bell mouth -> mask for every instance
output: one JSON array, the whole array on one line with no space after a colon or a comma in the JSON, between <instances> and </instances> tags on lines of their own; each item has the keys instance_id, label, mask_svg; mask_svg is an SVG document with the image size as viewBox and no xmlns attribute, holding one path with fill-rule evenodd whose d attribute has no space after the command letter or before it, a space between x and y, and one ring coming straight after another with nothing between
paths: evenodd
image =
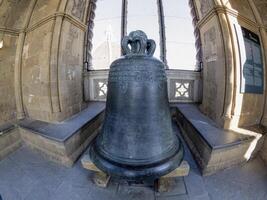
<instances>
[{"instance_id":1,"label":"bell mouth","mask_svg":"<svg viewBox=\"0 0 267 200\"><path fill-rule=\"evenodd\" d=\"M173 154L164 159L154 163L147 164L135 166L136 165L128 165L116 162L112 160L107 158L100 153L96 147L96 143L95 140L90 148L89 153L91 160L99 169L108 174L115 177L118 177L129 180L139 180L152 179L156 179L169 173L178 167L181 163L183 159L184 153L183 145L180 143L178 144L179 146Z\"/></svg>"}]
</instances>

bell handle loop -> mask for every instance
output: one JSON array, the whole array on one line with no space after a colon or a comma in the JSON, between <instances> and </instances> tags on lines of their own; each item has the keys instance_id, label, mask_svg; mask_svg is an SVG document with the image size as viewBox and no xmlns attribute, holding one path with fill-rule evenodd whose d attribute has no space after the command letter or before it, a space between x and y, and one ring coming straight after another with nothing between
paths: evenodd
<instances>
[{"instance_id":1,"label":"bell handle loop","mask_svg":"<svg viewBox=\"0 0 267 200\"><path fill-rule=\"evenodd\" d=\"M149 56L153 56L154 53L156 48L156 44L154 40L150 39L148 39L147 42L146 47L147 45L146 51L147 49L147 55Z\"/></svg>"},{"instance_id":2,"label":"bell handle loop","mask_svg":"<svg viewBox=\"0 0 267 200\"><path fill-rule=\"evenodd\" d=\"M129 44L131 40L129 36L124 36L122 40L121 47L122 47L123 55L126 55L131 54L131 50L128 45L129 45Z\"/></svg>"},{"instance_id":3,"label":"bell handle loop","mask_svg":"<svg viewBox=\"0 0 267 200\"><path fill-rule=\"evenodd\" d=\"M147 39L146 35L144 36L140 34L139 36L138 34L131 36L131 33L130 36L124 36L121 43L122 51L123 55L142 55L153 56L154 53L156 48L156 44L154 40L150 39Z\"/></svg>"},{"instance_id":4,"label":"bell handle loop","mask_svg":"<svg viewBox=\"0 0 267 200\"><path fill-rule=\"evenodd\" d=\"M137 54L138 54L142 55L146 53L147 44L143 37L139 36L135 36L132 40L132 45L131 43L132 49L132 53Z\"/></svg>"}]
</instances>

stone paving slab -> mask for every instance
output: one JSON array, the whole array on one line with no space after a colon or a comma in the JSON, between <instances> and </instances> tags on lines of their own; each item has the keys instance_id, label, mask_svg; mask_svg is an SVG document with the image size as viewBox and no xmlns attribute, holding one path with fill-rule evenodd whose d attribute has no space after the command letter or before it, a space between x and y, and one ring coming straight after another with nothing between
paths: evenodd
<instances>
[{"instance_id":1,"label":"stone paving slab","mask_svg":"<svg viewBox=\"0 0 267 200\"><path fill-rule=\"evenodd\" d=\"M117 193L118 195L124 199L131 200L138 200L142 199L149 200L154 200L154 188L148 187L142 187L123 185L119 185L119 187Z\"/></svg>"},{"instance_id":2,"label":"stone paving slab","mask_svg":"<svg viewBox=\"0 0 267 200\"><path fill-rule=\"evenodd\" d=\"M212 176L202 177L197 168L191 168L189 175L180 182L178 181L177 187L172 194L165 194L157 195L149 183L145 184L145 186L141 186L137 184L128 184L122 181L118 182L113 178L107 188L100 188L93 184L92 179L92 173L82 167L80 160L71 168L56 164L45 159L39 154L24 146L0 162L0 193L4 200L129 200L133 199L142 200L214 200L255 200L267 200L267 168L259 157L255 158L244 165L235 167L231 169L222 171ZM190 166L195 165L190 152L185 145L186 158L190 158L189 162Z\"/></svg>"},{"instance_id":3,"label":"stone paving slab","mask_svg":"<svg viewBox=\"0 0 267 200\"><path fill-rule=\"evenodd\" d=\"M157 200L189 200L189 197L186 195L180 195L178 196L161 196L154 198Z\"/></svg>"}]
</instances>

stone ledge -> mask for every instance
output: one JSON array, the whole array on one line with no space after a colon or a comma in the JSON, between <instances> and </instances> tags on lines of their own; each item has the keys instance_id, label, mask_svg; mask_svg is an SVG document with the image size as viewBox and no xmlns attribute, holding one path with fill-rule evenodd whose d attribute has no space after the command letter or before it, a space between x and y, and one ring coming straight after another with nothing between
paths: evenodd
<instances>
[{"instance_id":1,"label":"stone ledge","mask_svg":"<svg viewBox=\"0 0 267 200\"><path fill-rule=\"evenodd\" d=\"M87 147L97 134L99 128L104 118L104 114L105 104L97 102L91 102L87 108L78 114L69 119L57 124L49 123L36 120L26 119L23 120L18 123L20 132L22 139L26 144L32 148L37 150L45 155L49 159L64 165L68 166L72 166L77 159L80 155Z\"/></svg>"},{"instance_id":2,"label":"stone ledge","mask_svg":"<svg viewBox=\"0 0 267 200\"><path fill-rule=\"evenodd\" d=\"M59 123L50 123L42 121L29 119L25 119L18 122L19 127L23 128L47 138L59 142L63 142L74 135L79 130L87 125L87 123L95 119L100 115L103 114L105 108L105 104L104 103L96 102L91 102L86 109L85 109L79 113L71 117L71 118Z\"/></svg>"},{"instance_id":3,"label":"stone ledge","mask_svg":"<svg viewBox=\"0 0 267 200\"><path fill-rule=\"evenodd\" d=\"M16 128L15 124L10 122L3 124L0 126L0 136L3 135L3 134L8 132Z\"/></svg>"},{"instance_id":4,"label":"stone ledge","mask_svg":"<svg viewBox=\"0 0 267 200\"><path fill-rule=\"evenodd\" d=\"M260 151L260 155L263 160L267 166L267 142L266 135L265 137L262 143L263 143L262 149Z\"/></svg>"},{"instance_id":5,"label":"stone ledge","mask_svg":"<svg viewBox=\"0 0 267 200\"><path fill-rule=\"evenodd\" d=\"M19 133L18 130L15 125L11 123L9 123L2 125L0 128L0 160L4 158L6 156L18 149L22 144L21 138Z\"/></svg>"},{"instance_id":6,"label":"stone ledge","mask_svg":"<svg viewBox=\"0 0 267 200\"><path fill-rule=\"evenodd\" d=\"M254 137L250 135L243 135L233 131L225 130L221 129L210 119L201 113L198 109L196 105L192 104L176 104L172 106L174 106L176 111L175 114L176 121L180 128L182 134L194 156L200 168L203 175L209 175L221 170L246 161L244 156L249 148L251 143L254 139Z\"/></svg>"}]
</instances>

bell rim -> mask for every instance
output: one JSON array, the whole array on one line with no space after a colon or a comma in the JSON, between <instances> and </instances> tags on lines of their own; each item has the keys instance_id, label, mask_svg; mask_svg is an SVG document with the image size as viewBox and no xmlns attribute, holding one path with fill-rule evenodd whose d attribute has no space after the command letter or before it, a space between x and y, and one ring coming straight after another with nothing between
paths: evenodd
<instances>
[{"instance_id":1,"label":"bell rim","mask_svg":"<svg viewBox=\"0 0 267 200\"><path fill-rule=\"evenodd\" d=\"M184 155L184 149L182 144L180 143L179 147L174 153L174 154L158 162L147 165L142 165L136 166L126 165L119 163L117 163L108 159L107 159L97 152L95 148L95 141L91 147L90 147L89 151L89 155L92 162L102 171L112 176L128 179L126 180L142 180L147 178L152 179L150 178L156 179L169 173L178 167L181 163L183 159ZM180 141L178 137L177 135L178 141Z\"/></svg>"},{"instance_id":2,"label":"bell rim","mask_svg":"<svg viewBox=\"0 0 267 200\"><path fill-rule=\"evenodd\" d=\"M156 163L163 162L161 161L167 160L173 156L173 155L179 151L181 145L182 145L178 137L176 135L174 138L175 141L172 144L170 148L158 155L155 155L152 157L142 159L130 158L121 157L112 155L107 152L102 148L98 148L100 145L96 142L98 142L97 138L96 141L93 143L97 143L94 146L95 150L99 155L100 156L118 165L130 167L137 167L141 166L143 167L145 166L150 167L148 166L153 165Z\"/></svg>"}]
</instances>

